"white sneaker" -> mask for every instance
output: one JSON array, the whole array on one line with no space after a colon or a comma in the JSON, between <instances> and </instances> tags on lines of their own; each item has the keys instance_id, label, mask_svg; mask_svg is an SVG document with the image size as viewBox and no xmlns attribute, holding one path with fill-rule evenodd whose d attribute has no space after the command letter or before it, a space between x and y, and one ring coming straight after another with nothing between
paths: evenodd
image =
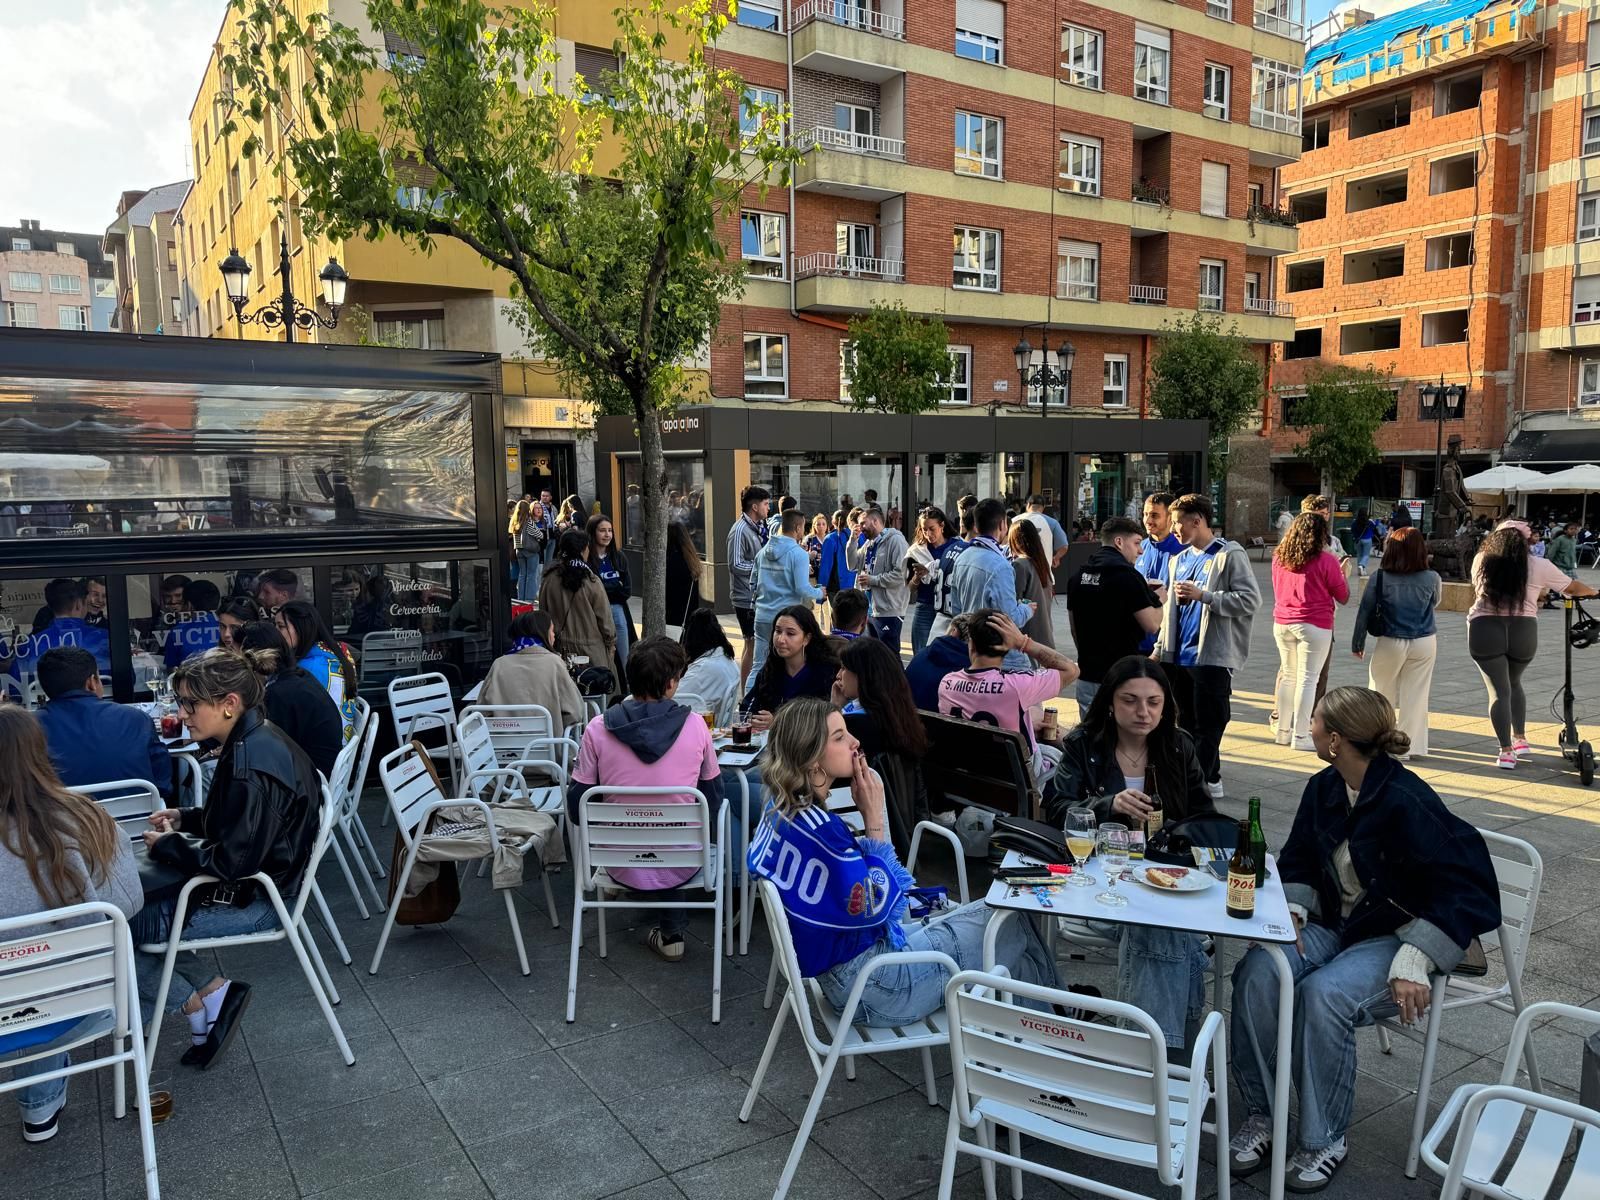
<instances>
[{"instance_id":1,"label":"white sneaker","mask_svg":"<svg viewBox=\"0 0 1600 1200\"><path fill-rule=\"evenodd\" d=\"M1210 797L1215 801L1221 801L1225 799L1225 793L1223 784L1220 780L1206 784Z\"/></svg>"},{"instance_id":2,"label":"white sneaker","mask_svg":"<svg viewBox=\"0 0 1600 1200\"><path fill-rule=\"evenodd\" d=\"M60 1117L66 1106L66 1096L63 1095L61 1102L57 1108L40 1122L31 1122L24 1120L22 1124L23 1140L28 1143L40 1143L53 1139L59 1131Z\"/></svg>"},{"instance_id":3,"label":"white sneaker","mask_svg":"<svg viewBox=\"0 0 1600 1200\"><path fill-rule=\"evenodd\" d=\"M1264 1114L1251 1114L1232 1137L1229 1144L1230 1171L1233 1176L1249 1175L1263 1165L1271 1156L1271 1118Z\"/></svg>"},{"instance_id":4,"label":"white sneaker","mask_svg":"<svg viewBox=\"0 0 1600 1200\"><path fill-rule=\"evenodd\" d=\"M1515 770L1520 761L1514 753L1507 751L1497 755L1496 765L1499 769L1506 770Z\"/></svg>"},{"instance_id":5,"label":"white sneaker","mask_svg":"<svg viewBox=\"0 0 1600 1200\"><path fill-rule=\"evenodd\" d=\"M1315 752L1316 747L1313 741L1310 737L1295 737L1293 741L1293 749L1297 751L1308 752Z\"/></svg>"},{"instance_id":6,"label":"white sneaker","mask_svg":"<svg viewBox=\"0 0 1600 1200\"><path fill-rule=\"evenodd\" d=\"M647 940L648 947L666 961L673 962L681 961L684 956L686 947L684 937L680 934L670 939L662 933L661 927L657 926L650 930Z\"/></svg>"},{"instance_id":7,"label":"white sneaker","mask_svg":"<svg viewBox=\"0 0 1600 1200\"><path fill-rule=\"evenodd\" d=\"M1287 1165L1285 1188L1297 1193L1311 1193L1323 1190L1331 1181L1347 1154L1347 1145L1345 1137L1319 1150L1298 1150Z\"/></svg>"}]
</instances>

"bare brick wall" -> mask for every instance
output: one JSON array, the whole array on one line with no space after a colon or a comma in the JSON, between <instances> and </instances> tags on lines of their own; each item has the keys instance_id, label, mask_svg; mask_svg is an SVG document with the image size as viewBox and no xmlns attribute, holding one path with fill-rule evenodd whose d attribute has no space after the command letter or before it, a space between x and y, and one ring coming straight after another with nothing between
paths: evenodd
<instances>
[{"instance_id":1,"label":"bare brick wall","mask_svg":"<svg viewBox=\"0 0 1600 1200\"><path fill-rule=\"evenodd\" d=\"M839 102L868 107L873 111L873 132L878 133L883 127L879 85L848 77L832 75L796 68L794 94L791 100L794 127L799 130L820 126L830 128L835 125L834 104Z\"/></svg>"}]
</instances>

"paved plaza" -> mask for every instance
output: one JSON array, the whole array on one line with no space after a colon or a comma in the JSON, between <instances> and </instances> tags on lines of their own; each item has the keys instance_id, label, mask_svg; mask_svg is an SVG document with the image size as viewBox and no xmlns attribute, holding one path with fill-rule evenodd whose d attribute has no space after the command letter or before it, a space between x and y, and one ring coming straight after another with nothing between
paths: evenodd
<instances>
[{"instance_id":1,"label":"paved plaza","mask_svg":"<svg viewBox=\"0 0 1600 1200\"><path fill-rule=\"evenodd\" d=\"M518 894L533 974L519 974L502 905L481 879L465 879L463 908L446 927L397 931L377 978L366 974L381 920L360 921L331 859L321 880L355 960L349 969L330 961L343 1002L337 1010L358 1061L346 1069L285 947L223 953L223 972L252 982L256 995L240 1036L217 1071L201 1074L176 1065L187 1038L169 1021L161 1040L154 1084L174 1092L175 1115L156 1130L163 1195L173 1200L412 1200L595 1200L754 1200L770 1196L814 1080L791 1023L749 1124L736 1116L774 1015L760 1006L769 961L764 927L756 931L749 956L725 962L722 1024L711 1025L709 922L697 918L687 958L674 966L654 958L622 912L613 917L609 959L598 958L592 932L582 957L577 1023L564 1023L571 872L555 877L563 928L551 929L536 879ZM1528 998L1594 1005L1600 998L1600 790L1583 790L1557 754L1548 705L1561 680L1560 612L1540 615L1541 653L1527 675L1534 762L1512 774L1496 770L1481 681L1467 656L1463 615L1440 613L1440 660L1433 684L1433 758L1413 765L1466 820L1531 841L1544 857L1546 872L1525 986ZM915 1055L862 1061L854 1083L837 1077L792 1195L810 1200L933 1197L949 1102L947 1058L938 1109L926 1104ZM75 1078L60 1135L47 1145L24 1146L13 1116L0 1123L0 1168L7 1200L116 1200L142 1193L136 1122L112 1120L109 1076ZM1436 1196L1438 1179L1401 1175L1421 1048L1398 1038L1391 1058L1363 1031L1350 1156L1326 1196L1380 1200ZM1255 621L1251 662L1239 676L1224 768L1229 813L1260 794L1270 844L1281 845L1315 757L1272 744L1265 722L1276 664L1269 604ZM1445 1022L1434 1091L1436 1108L1459 1083L1496 1079L1512 1018L1480 1008ZM1576 1095L1580 1036L1556 1022L1536 1035L1549 1090ZM1589 736L1600 741L1600 648L1578 654L1578 687ZM1348 654L1352 610L1340 612L1331 685L1366 683L1365 667ZM1070 963L1068 979L1115 990L1105 965ZM1149 1174L1092 1165L1097 1176L1151 1191ZM963 1157L956 1196L982 1196L974 1159ZM371 787L364 810L383 848L393 832L376 828L382 792ZM1264 1196L1264 1174L1234 1186L1244 1200ZM1071 1194L1030 1177L1029 1198ZM1210 1164L1201 1172L1200 1195L1215 1192ZM1269 596L1266 564L1255 567Z\"/></svg>"}]
</instances>

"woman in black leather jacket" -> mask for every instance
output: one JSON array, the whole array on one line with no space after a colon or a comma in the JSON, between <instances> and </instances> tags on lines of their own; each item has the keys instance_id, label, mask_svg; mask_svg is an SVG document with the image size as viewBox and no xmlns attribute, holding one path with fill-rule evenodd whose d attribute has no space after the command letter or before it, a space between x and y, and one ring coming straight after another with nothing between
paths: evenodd
<instances>
[{"instance_id":1,"label":"woman in black leather jacket","mask_svg":"<svg viewBox=\"0 0 1600 1200\"><path fill-rule=\"evenodd\" d=\"M210 875L220 882L198 886L191 894L183 936L190 938L233 936L281 928L275 908L252 876L261 873L271 878L288 906L297 894L317 835L321 794L317 770L303 750L262 716L263 685L252 661L245 653L218 647L185 660L175 672L174 685L185 723L196 740L214 739L222 744L204 810L163 809L151 815L152 829L143 835L150 859L174 869L180 876ZM249 1001L249 984L194 974L194 965L179 959L167 998L168 1011L188 1017L193 1044L181 1061L208 1069L225 1050ZM146 904L131 924L134 944L164 943L172 933L176 892ZM140 996L146 1011L153 1004L163 964L160 955L135 954Z\"/></svg>"}]
</instances>

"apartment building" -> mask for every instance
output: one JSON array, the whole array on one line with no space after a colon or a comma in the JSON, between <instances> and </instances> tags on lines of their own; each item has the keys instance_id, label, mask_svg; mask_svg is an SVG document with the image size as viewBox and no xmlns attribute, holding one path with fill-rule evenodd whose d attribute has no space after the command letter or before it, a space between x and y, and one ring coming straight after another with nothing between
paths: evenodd
<instances>
[{"instance_id":1,"label":"apartment building","mask_svg":"<svg viewBox=\"0 0 1600 1200\"><path fill-rule=\"evenodd\" d=\"M115 303L115 286L112 267L102 254L98 235L43 229L38 219L23 219L18 226L0 226L0 326L103 332L111 328Z\"/></svg>"},{"instance_id":2,"label":"apartment building","mask_svg":"<svg viewBox=\"0 0 1600 1200\"><path fill-rule=\"evenodd\" d=\"M106 228L102 247L112 261L117 282L117 307L113 328L123 333L182 333L186 305L179 256L180 227L177 216L192 184L188 179L150 189L124 191L118 199L116 219Z\"/></svg>"},{"instance_id":3,"label":"apartment building","mask_svg":"<svg viewBox=\"0 0 1600 1200\"><path fill-rule=\"evenodd\" d=\"M1300 248L1278 261L1278 293L1296 306L1295 333L1274 376L1271 441L1277 491L1301 492L1319 485L1314 472L1296 459L1295 405L1310 369L1336 363L1392 371L1397 400L1377 437L1384 459L1353 486L1353 493L1427 498L1433 494L1438 423L1424 417L1419 389L1428 384L1466 390L1459 416L1445 421L1442 434L1459 436L1469 469L1499 458L1556 463L1595 461L1600 454L1600 240L1600 110L1593 106L1591 158L1583 142L1590 63L1600 69L1600 35L1581 8L1537 5L1526 0L1489 0L1474 9L1410 6L1368 20L1361 9L1334 10L1334 34L1309 49L1302 83L1303 153L1282 175L1288 204L1299 220Z\"/></svg>"}]
</instances>

